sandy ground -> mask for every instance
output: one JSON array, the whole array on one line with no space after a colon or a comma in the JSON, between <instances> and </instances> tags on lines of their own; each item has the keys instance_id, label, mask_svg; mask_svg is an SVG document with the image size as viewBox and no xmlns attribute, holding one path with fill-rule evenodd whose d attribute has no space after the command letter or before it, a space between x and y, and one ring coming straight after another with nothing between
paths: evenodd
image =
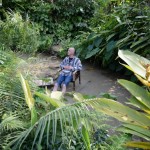
<instances>
[{"instance_id":1,"label":"sandy ground","mask_svg":"<svg viewBox=\"0 0 150 150\"><path fill-rule=\"evenodd\" d=\"M86 63L83 64L83 69L81 72L81 83L80 85L77 79L76 82L76 92L80 92L81 93L90 95L99 96L100 93L107 93L112 94L116 96L117 96L117 100L122 103L126 102L130 95L127 90L126 90L117 83L117 80L122 78L124 77L122 77L116 73L112 73L112 71L104 70L100 69L95 67L90 64ZM72 91L73 87L72 83L71 82L68 88L68 91Z\"/></svg>"}]
</instances>

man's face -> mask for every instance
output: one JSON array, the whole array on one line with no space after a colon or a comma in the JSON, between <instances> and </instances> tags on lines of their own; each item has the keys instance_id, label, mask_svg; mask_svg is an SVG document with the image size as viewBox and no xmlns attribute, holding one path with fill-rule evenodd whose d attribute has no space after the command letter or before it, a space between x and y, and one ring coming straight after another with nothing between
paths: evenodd
<instances>
[{"instance_id":1,"label":"man's face","mask_svg":"<svg viewBox=\"0 0 150 150\"><path fill-rule=\"evenodd\" d=\"M74 49L73 48L69 48L68 51L68 56L74 55Z\"/></svg>"}]
</instances>

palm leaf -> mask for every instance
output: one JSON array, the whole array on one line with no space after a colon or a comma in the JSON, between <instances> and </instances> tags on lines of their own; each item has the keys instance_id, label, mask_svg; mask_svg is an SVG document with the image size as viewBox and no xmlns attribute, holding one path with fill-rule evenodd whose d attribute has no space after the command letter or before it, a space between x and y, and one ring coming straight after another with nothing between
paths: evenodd
<instances>
[{"instance_id":1,"label":"palm leaf","mask_svg":"<svg viewBox=\"0 0 150 150\"><path fill-rule=\"evenodd\" d=\"M71 125L75 133L78 126L78 129L81 124L79 120L81 119L79 118L83 118L87 117L89 122L93 118L89 119L90 117L91 112L87 111L89 110L86 105L91 104L97 104L96 102L102 100L100 99L92 99L81 102L79 102L65 106L58 108L48 113L44 116L39 119L34 125L27 129L23 132L8 145L9 146L11 146L13 150L14 149L20 147L20 149L22 145L25 141L28 136L35 131L32 145L32 149L38 142L38 145L41 145L43 136L46 132L47 144L48 146L50 139L53 143L55 140L56 135L57 133L57 129L58 123L59 121L59 126L62 133L62 135L72 134L68 131L66 127ZM87 132L86 135L86 141L88 144L87 146L89 147L89 141L87 138Z\"/></svg>"},{"instance_id":2,"label":"palm leaf","mask_svg":"<svg viewBox=\"0 0 150 150\"><path fill-rule=\"evenodd\" d=\"M8 115L5 114L4 116L5 116L1 123L0 124L0 133L13 130L24 129L24 125L22 121L20 120L19 119L17 116L12 114Z\"/></svg>"},{"instance_id":3,"label":"palm leaf","mask_svg":"<svg viewBox=\"0 0 150 150\"><path fill-rule=\"evenodd\" d=\"M86 146L86 149L88 150L92 149L90 147L90 138L89 133L87 129L83 124L82 126L82 132L83 140Z\"/></svg>"}]
</instances>

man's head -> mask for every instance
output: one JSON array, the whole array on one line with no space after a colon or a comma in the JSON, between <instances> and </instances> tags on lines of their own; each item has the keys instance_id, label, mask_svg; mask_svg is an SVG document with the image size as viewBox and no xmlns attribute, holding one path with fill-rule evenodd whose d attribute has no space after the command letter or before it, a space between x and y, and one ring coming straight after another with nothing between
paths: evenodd
<instances>
[{"instance_id":1,"label":"man's head","mask_svg":"<svg viewBox=\"0 0 150 150\"><path fill-rule=\"evenodd\" d=\"M75 54L75 48L72 47L68 49L68 55L69 57L73 57Z\"/></svg>"}]
</instances>

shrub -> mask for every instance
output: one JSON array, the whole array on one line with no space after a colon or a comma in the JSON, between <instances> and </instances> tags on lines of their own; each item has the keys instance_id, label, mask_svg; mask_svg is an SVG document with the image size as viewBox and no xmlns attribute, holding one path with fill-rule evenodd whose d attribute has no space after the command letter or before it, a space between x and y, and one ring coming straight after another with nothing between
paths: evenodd
<instances>
[{"instance_id":1,"label":"shrub","mask_svg":"<svg viewBox=\"0 0 150 150\"><path fill-rule=\"evenodd\" d=\"M29 21L29 18L28 18L24 21L19 13L8 13L5 21L0 21L0 29L1 27L0 34L0 39L1 45L6 48L10 48L14 51L21 51L30 53L34 53L37 51L39 44L39 31L37 26Z\"/></svg>"}]
</instances>

